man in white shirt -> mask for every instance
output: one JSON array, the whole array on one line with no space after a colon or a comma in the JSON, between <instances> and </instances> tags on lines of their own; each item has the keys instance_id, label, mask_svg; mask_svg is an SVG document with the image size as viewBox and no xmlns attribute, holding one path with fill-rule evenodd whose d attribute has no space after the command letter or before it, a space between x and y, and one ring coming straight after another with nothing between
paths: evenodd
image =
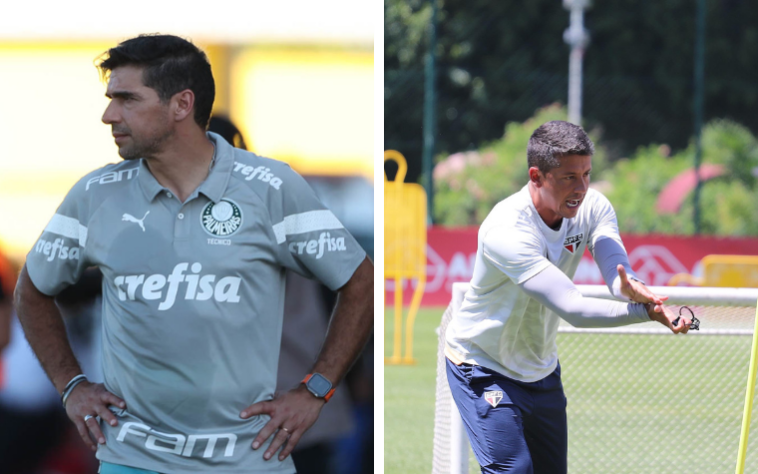
<instances>
[{"instance_id":1,"label":"man in white shirt","mask_svg":"<svg viewBox=\"0 0 758 474\"><path fill-rule=\"evenodd\" d=\"M560 317L577 327L611 327L656 320L676 333L688 331L691 320L678 317L662 305L666 298L653 294L633 273L619 235L615 213L610 203L603 195L589 187L593 144L581 127L562 121L552 121L542 125L533 133L528 144L529 182L524 188L496 205L480 227L474 274L460 310L450 323L446 335L446 349L449 384L483 473L556 474L566 473L567 446L566 401L561 382L557 351L555 343ZM624 303L583 297L571 281L586 247L592 253L611 292Z\"/></svg>"}]
</instances>

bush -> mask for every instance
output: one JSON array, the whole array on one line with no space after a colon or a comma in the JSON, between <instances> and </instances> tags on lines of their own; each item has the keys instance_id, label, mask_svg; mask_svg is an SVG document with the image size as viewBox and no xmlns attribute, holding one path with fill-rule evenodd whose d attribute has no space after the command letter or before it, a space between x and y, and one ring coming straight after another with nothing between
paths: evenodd
<instances>
[{"instance_id":1,"label":"bush","mask_svg":"<svg viewBox=\"0 0 758 474\"><path fill-rule=\"evenodd\" d=\"M434 170L435 198L435 220L437 224L453 226L479 225L498 202L521 189L528 182L526 147L532 132L543 123L553 120L566 120L566 109L556 104L537 110L536 115L523 123L511 122L506 125L503 138L473 151L457 153L440 160ZM694 166L695 143L671 157L668 145L654 144L640 148L630 157L608 164L606 149L597 130L588 133L595 143L597 153L593 158L592 186L604 193L616 209L620 230L627 233L694 234L693 193L689 194L676 214L660 214L656 208L658 196L667 184L679 174ZM723 236L758 236L758 188L753 170L758 168L758 141L745 126L723 119L710 121L703 129L702 144L702 163L722 164L725 168L724 175L703 183L701 190L701 234Z\"/></svg>"},{"instance_id":2,"label":"bush","mask_svg":"<svg viewBox=\"0 0 758 474\"><path fill-rule=\"evenodd\" d=\"M703 183L701 187L701 233L706 235L729 236L747 236L758 235L758 210L754 205L758 197L758 191L752 171L758 164L758 141L745 127L730 121L721 119L710 122L703 128L702 145L702 162L725 165L725 171L722 176ZM694 234L694 193L689 193L678 212L674 214L658 214L655 205L659 194L670 180L680 173L694 166L695 147L693 142L688 148L671 157L667 156L668 147L653 145L639 149L630 159L620 160L602 176L609 182L607 196L615 208L621 230L628 233Z\"/></svg>"}]
</instances>

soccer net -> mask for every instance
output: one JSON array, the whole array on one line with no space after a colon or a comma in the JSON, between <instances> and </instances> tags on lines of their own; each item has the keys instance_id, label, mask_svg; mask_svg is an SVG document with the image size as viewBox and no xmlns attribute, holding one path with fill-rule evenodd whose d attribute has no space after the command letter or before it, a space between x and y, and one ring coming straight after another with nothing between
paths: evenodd
<instances>
[{"instance_id":1,"label":"soccer net","mask_svg":"<svg viewBox=\"0 0 758 474\"><path fill-rule=\"evenodd\" d=\"M682 304L690 307L701 322L700 330L677 336L656 322L609 329L579 329L561 324L557 342L567 406L569 437L568 461L569 473L598 474L656 473L661 474L726 473L735 471L750 356L758 289L653 287L655 293L669 296L668 304L677 312ZM454 284L452 302L443 315L439 333L432 474L480 472L449 390L444 361L444 335L448 323L461 303L468 284ZM758 472L757 416L753 416L745 472ZM605 286L578 286L584 296L612 298Z\"/></svg>"}]
</instances>

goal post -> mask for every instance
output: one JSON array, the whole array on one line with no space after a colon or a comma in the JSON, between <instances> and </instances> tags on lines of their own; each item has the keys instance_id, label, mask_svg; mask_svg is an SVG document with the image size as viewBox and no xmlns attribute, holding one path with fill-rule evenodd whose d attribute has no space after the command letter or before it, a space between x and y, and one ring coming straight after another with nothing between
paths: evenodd
<instances>
[{"instance_id":1,"label":"goal post","mask_svg":"<svg viewBox=\"0 0 758 474\"><path fill-rule=\"evenodd\" d=\"M651 287L653 293L669 296L668 306L688 305L701 322L701 329L685 335L675 335L655 321L616 328L578 329L562 322L557 342L564 387L568 401L569 445L569 473L697 473L734 472L740 438L740 431L758 296L758 289L735 288ZM444 334L450 319L461 305L468 283L455 283L451 303L444 313L439 329L432 474L466 473L474 464L467 437L447 384L444 350ZM606 286L578 285L583 296L613 299ZM747 449L745 472L758 472L758 448Z\"/></svg>"}]
</instances>

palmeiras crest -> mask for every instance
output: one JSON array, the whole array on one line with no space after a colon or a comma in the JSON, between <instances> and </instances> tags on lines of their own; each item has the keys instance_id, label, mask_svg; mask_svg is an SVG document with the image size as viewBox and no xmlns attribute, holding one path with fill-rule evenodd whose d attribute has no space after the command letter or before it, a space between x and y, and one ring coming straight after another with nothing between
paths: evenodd
<instances>
[{"instance_id":1,"label":"palmeiras crest","mask_svg":"<svg viewBox=\"0 0 758 474\"><path fill-rule=\"evenodd\" d=\"M494 407L496 407L499 402L503 399L503 391L489 391L484 393L484 398L488 403Z\"/></svg>"},{"instance_id":2,"label":"palmeiras crest","mask_svg":"<svg viewBox=\"0 0 758 474\"><path fill-rule=\"evenodd\" d=\"M235 233L240 227L242 223L242 214L238 205L232 201L227 199L223 199L216 203L210 201L204 208L201 214L201 223L204 229L207 233L216 237L228 237Z\"/></svg>"}]
</instances>

